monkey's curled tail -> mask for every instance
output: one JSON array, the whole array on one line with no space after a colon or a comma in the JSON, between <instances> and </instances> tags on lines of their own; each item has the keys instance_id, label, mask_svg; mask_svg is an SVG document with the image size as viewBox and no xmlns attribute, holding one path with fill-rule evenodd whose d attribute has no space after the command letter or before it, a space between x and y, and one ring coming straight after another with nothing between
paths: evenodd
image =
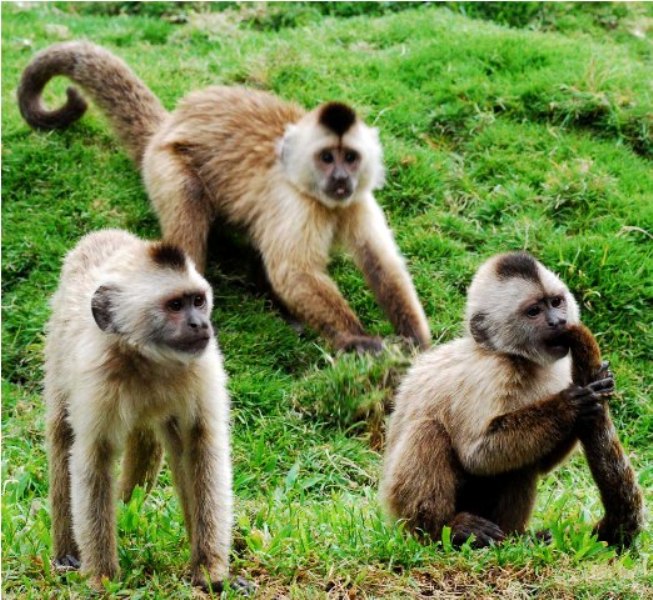
<instances>
[{"instance_id":1,"label":"monkey's curled tail","mask_svg":"<svg viewBox=\"0 0 653 600\"><path fill-rule=\"evenodd\" d=\"M36 55L23 73L18 90L18 101L21 114L30 126L37 129L63 129L81 117L88 105L76 88L67 88L67 102L58 109L49 111L42 105L41 94L48 81L55 76L64 75L82 87L93 99L108 117L121 140L126 146L132 158L139 166L148 140L165 118L167 114L159 100L122 60L101 47L84 41L74 41L53 45Z\"/></svg>"},{"instance_id":2,"label":"monkey's curled tail","mask_svg":"<svg viewBox=\"0 0 653 600\"><path fill-rule=\"evenodd\" d=\"M624 450L621 445L607 406L605 410L592 426L580 432L579 437L584 449L592 475L597 485L605 511L604 517L597 525L595 529L599 539L621 548L630 546L644 526L644 511L643 494L637 483L636 475ZM583 325L570 328L571 349L573 368L573 381L579 385L587 385L602 369L600 350L591 332Z\"/></svg>"}]
</instances>

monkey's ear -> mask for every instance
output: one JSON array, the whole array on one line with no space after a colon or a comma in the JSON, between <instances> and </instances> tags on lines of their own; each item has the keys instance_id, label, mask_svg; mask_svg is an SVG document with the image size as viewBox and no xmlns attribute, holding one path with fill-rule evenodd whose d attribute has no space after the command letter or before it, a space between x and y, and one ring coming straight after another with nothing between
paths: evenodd
<instances>
[{"instance_id":1,"label":"monkey's ear","mask_svg":"<svg viewBox=\"0 0 653 600\"><path fill-rule=\"evenodd\" d=\"M294 143L297 130L297 125L288 125L285 130L283 137L278 141L276 149L277 150L277 154L282 164L286 164L288 160L288 156Z\"/></svg>"},{"instance_id":2,"label":"monkey's ear","mask_svg":"<svg viewBox=\"0 0 653 600\"><path fill-rule=\"evenodd\" d=\"M470 332L475 341L480 345L491 347L490 332L487 320L487 314L480 312L473 314L470 320L469 325Z\"/></svg>"},{"instance_id":3,"label":"monkey's ear","mask_svg":"<svg viewBox=\"0 0 653 600\"><path fill-rule=\"evenodd\" d=\"M113 298L118 290L115 287L102 285L94 293L91 302L91 308L94 319L99 328L103 331L108 332L117 332L117 328L113 320L114 307L113 306Z\"/></svg>"}]
</instances>

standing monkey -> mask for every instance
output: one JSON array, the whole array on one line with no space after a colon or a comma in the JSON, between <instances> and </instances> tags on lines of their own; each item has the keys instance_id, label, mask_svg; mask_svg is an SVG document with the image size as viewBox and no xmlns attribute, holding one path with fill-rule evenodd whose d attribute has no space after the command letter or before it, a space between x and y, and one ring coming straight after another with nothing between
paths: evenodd
<instances>
[{"instance_id":1,"label":"standing monkey","mask_svg":"<svg viewBox=\"0 0 653 600\"><path fill-rule=\"evenodd\" d=\"M232 524L231 466L229 444L229 402L222 360L209 320L212 303L212 290L182 251L167 243L145 242L124 231L108 230L87 235L66 258L58 289L53 298L45 349L45 392L54 562L57 567L79 567L98 585L102 577L115 578L119 573L115 526L114 460L123 448L121 492L126 500L137 483L152 483L158 472L161 455L155 433L165 442L191 545L192 584L219 590L227 576Z\"/></svg>"},{"instance_id":2,"label":"standing monkey","mask_svg":"<svg viewBox=\"0 0 653 600\"><path fill-rule=\"evenodd\" d=\"M614 377L600 361L597 345L587 330L579 325L579 310L572 295L560 279L525 252L496 255L480 267L468 291L465 336L434 349L419 358L402 383L396 396L396 409L390 422L381 488L382 500L392 516L405 520L409 529L427 533L437 541L445 524L451 528L453 544L460 545L473 535L476 547L503 540L508 534L524 532L534 504L537 480L565 458L580 437L606 509L606 516L597 527L599 538L610 543L629 545L642 527L642 498L633 472L615 434L604 399L614 391Z\"/></svg>"},{"instance_id":3,"label":"standing monkey","mask_svg":"<svg viewBox=\"0 0 653 600\"><path fill-rule=\"evenodd\" d=\"M383 214L372 192L383 184L382 152L376 130L365 125L350 107L340 103L326 103L309 112L264 92L235 87L211 87L188 95L173 113L167 113L153 94L122 60L100 47L82 41L56 44L38 54L24 72L17 94L22 115L32 127L44 129L63 128L81 117L87 105L75 88L68 88L68 101L62 108L49 112L41 106L41 91L52 77L63 74L82 86L105 112L140 170L162 228L164 239L183 248L203 271L210 227L216 219L226 226L244 228L252 244L260 253L272 290L289 311L328 338L338 350L377 351L382 347L380 339L368 335L326 271L332 246L339 243L349 250L397 332L423 349L430 344L430 331L410 277Z\"/></svg>"}]
</instances>

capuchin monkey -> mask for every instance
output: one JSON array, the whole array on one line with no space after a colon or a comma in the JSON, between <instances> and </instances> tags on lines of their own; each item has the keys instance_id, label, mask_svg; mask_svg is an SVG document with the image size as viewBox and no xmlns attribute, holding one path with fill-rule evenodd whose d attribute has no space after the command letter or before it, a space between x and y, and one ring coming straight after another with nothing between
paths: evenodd
<instances>
[{"instance_id":1,"label":"capuchin monkey","mask_svg":"<svg viewBox=\"0 0 653 600\"><path fill-rule=\"evenodd\" d=\"M66 257L58 289L53 298L45 348L45 393L54 563L57 568L79 568L91 577L92 586L101 586L102 577L115 578L119 573L116 537L114 462L124 448L120 489L126 501L137 483L152 484L159 470L161 453L156 434L166 446L191 545L191 582L206 589L220 590L227 578L232 524L232 504L229 429L229 401L222 361L210 321L212 289L181 250L168 243L145 242L123 231L107 230L87 235Z\"/></svg>"},{"instance_id":2,"label":"capuchin monkey","mask_svg":"<svg viewBox=\"0 0 653 600\"><path fill-rule=\"evenodd\" d=\"M200 271L204 271L210 227L217 220L222 228L243 230L260 255L273 292L289 312L318 331L338 349L377 352L383 347L379 338L368 335L326 271L333 245L343 245L351 254L398 334L423 349L430 345L430 331L410 277L373 191L383 184L382 151L376 130L365 125L348 105L335 102L326 103L309 112L265 92L236 87L212 87L189 94L173 113L167 113L154 95L120 58L93 44L76 41L54 45L39 53L24 71L17 95L22 115L32 127L40 129L64 128L82 116L87 104L75 88L68 88L68 102L60 109L48 112L41 104L42 89L53 76L65 75L81 86L101 108L140 169L166 241L181 247L194 261Z\"/></svg>"},{"instance_id":3,"label":"capuchin monkey","mask_svg":"<svg viewBox=\"0 0 653 600\"><path fill-rule=\"evenodd\" d=\"M630 545L643 525L642 497L629 462L618 441L604 400L614 392L614 378L602 361L593 337L579 322L579 309L572 295L559 278L525 252L496 255L480 267L467 294L466 335L420 356L398 389L395 412L390 421L381 487L382 501L392 517L405 520L408 529L439 541L444 526L450 527L452 544L461 545L473 535L472 545L478 547L502 541L507 535L524 532L534 504L537 480L566 457L580 438L607 513L596 529L599 539L618 545Z\"/></svg>"}]
</instances>

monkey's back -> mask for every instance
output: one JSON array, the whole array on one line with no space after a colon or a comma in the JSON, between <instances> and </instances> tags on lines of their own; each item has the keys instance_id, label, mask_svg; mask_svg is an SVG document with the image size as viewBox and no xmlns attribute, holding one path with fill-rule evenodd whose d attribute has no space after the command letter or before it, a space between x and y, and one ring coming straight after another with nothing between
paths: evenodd
<instances>
[{"instance_id":1,"label":"monkey's back","mask_svg":"<svg viewBox=\"0 0 653 600\"><path fill-rule=\"evenodd\" d=\"M150 141L143 166L146 182L149 177L157 177L157 153L163 150L173 153L181 163L185 164L199 177L215 208L225 216L247 223L253 219L246 216L250 212L256 212L265 198L269 202L282 179L278 165L278 145L287 126L300 120L305 114L304 109L295 104L284 101L266 92L239 87L212 86L192 93L183 99L159 131Z\"/></svg>"},{"instance_id":2,"label":"monkey's back","mask_svg":"<svg viewBox=\"0 0 653 600\"><path fill-rule=\"evenodd\" d=\"M85 235L65 257L58 287L51 300L52 314L46 326L45 359L45 385L62 384L75 364L71 359L71 352L78 347L81 332L89 329L88 324L94 322L91 307L91 298L95 289L96 273L109 259L119 252L128 252L130 247L137 247L142 243L136 236L121 230L104 230ZM91 330L96 330L94 325Z\"/></svg>"}]
</instances>

